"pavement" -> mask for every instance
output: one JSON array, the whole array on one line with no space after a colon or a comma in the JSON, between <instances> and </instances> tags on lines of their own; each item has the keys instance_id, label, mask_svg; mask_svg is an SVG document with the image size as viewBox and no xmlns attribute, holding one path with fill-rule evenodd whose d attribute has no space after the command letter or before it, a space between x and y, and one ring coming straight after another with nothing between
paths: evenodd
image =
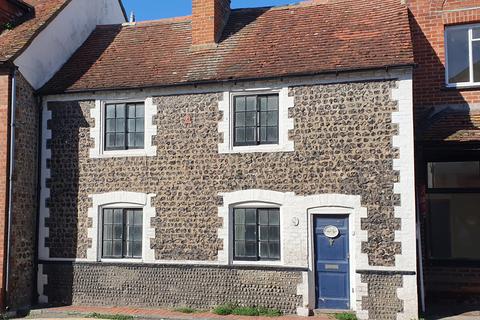
<instances>
[{"instance_id":1,"label":"pavement","mask_svg":"<svg viewBox=\"0 0 480 320\"><path fill-rule=\"evenodd\" d=\"M158 319L181 320L268 320L276 319L281 320L306 320L302 317L293 315L287 315L273 318L269 317L236 316L236 315L221 316L208 312L201 312L188 314L165 309L148 309L120 307L91 307L69 306L52 308L36 309L31 311L27 318L32 319L67 319L71 320L76 319L87 319L92 320L91 315L94 313L104 315L123 315L132 316L136 319ZM317 320L332 320L333 318L327 315L316 315L308 319Z\"/></svg>"}]
</instances>

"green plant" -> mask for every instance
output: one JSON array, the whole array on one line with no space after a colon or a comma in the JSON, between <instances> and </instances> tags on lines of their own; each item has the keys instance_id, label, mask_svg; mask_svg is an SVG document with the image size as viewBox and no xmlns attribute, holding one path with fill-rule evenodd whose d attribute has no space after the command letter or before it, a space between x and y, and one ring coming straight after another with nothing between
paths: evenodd
<instances>
[{"instance_id":1,"label":"green plant","mask_svg":"<svg viewBox=\"0 0 480 320\"><path fill-rule=\"evenodd\" d=\"M258 308L259 314L260 316L275 317L277 317L282 316L282 312L280 310L274 309L269 309L261 307Z\"/></svg>"},{"instance_id":2,"label":"green plant","mask_svg":"<svg viewBox=\"0 0 480 320\"><path fill-rule=\"evenodd\" d=\"M349 313L337 313L339 314L335 314L335 319L340 320L357 320L357 318L355 314Z\"/></svg>"},{"instance_id":3,"label":"green plant","mask_svg":"<svg viewBox=\"0 0 480 320\"><path fill-rule=\"evenodd\" d=\"M238 307L234 309L233 308L232 314L236 315L247 316L259 316L259 311L257 308L251 307Z\"/></svg>"},{"instance_id":4,"label":"green plant","mask_svg":"<svg viewBox=\"0 0 480 320\"><path fill-rule=\"evenodd\" d=\"M216 307L212 310L213 313L219 315L228 315L232 314L233 310L237 307L237 305L230 303L226 303L228 304L223 304Z\"/></svg>"},{"instance_id":5,"label":"green plant","mask_svg":"<svg viewBox=\"0 0 480 320\"><path fill-rule=\"evenodd\" d=\"M105 319L110 320L133 320L134 318L133 316L116 314L106 314L92 313L86 316L86 318L88 318Z\"/></svg>"},{"instance_id":6,"label":"green plant","mask_svg":"<svg viewBox=\"0 0 480 320\"><path fill-rule=\"evenodd\" d=\"M189 307L177 307L179 308L175 308L174 311L177 312L189 314L197 312L198 311L194 309Z\"/></svg>"}]
</instances>

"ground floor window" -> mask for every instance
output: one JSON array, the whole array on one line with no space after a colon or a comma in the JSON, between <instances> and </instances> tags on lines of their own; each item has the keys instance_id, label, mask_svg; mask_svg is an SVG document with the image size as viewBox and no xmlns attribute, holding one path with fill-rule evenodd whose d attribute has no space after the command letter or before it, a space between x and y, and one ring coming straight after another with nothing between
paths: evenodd
<instances>
[{"instance_id":1,"label":"ground floor window","mask_svg":"<svg viewBox=\"0 0 480 320\"><path fill-rule=\"evenodd\" d=\"M234 260L280 260L280 210L277 208L236 208L233 210L234 216Z\"/></svg>"},{"instance_id":2,"label":"ground floor window","mask_svg":"<svg viewBox=\"0 0 480 320\"><path fill-rule=\"evenodd\" d=\"M143 213L141 209L111 208L105 208L103 211L102 222L103 220L102 245L102 258L131 258L140 259L142 256L142 239L143 217Z\"/></svg>"},{"instance_id":3,"label":"ground floor window","mask_svg":"<svg viewBox=\"0 0 480 320\"><path fill-rule=\"evenodd\" d=\"M461 161L457 162L428 162L428 191L429 213L428 217L429 251L430 259L445 259L480 260L480 251L478 247L480 240L480 161Z\"/></svg>"}]
</instances>

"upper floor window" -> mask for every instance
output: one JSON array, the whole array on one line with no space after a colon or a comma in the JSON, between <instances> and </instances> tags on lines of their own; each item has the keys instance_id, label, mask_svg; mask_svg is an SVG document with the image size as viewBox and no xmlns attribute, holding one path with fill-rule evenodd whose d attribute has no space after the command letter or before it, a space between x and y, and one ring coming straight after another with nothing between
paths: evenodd
<instances>
[{"instance_id":1,"label":"upper floor window","mask_svg":"<svg viewBox=\"0 0 480 320\"><path fill-rule=\"evenodd\" d=\"M463 86L476 85L480 84L480 25L468 25L464 26L457 26L447 27L445 31L446 51L446 79L447 85L454 86Z\"/></svg>"},{"instance_id":2,"label":"upper floor window","mask_svg":"<svg viewBox=\"0 0 480 320\"><path fill-rule=\"evenodd\" d=\"M119 150L142 149L144 148L145 127L144 110L144 103L121 103L119 104L106 104L105 119L105 150Z\"/></svg>"},{"instance_id":3,"label":"upper floor window","mask_svg":"<svg viewBox=\"0 0 480 320\"><path fill-rule=\"evenodd\" d=\"M260 95L238 96L234 96L234 146L244 146L264 144L278 144L279 136L279 98L277 93L272 95Z\"/></svg>"}]
</instances>

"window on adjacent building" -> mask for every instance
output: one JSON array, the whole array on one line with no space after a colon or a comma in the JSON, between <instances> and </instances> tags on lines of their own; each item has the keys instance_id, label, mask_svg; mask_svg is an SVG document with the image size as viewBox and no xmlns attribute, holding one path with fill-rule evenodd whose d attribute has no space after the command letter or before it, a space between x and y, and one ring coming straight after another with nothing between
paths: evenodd
<instances>
[{"instance_id":1,"label":"window on adjacent building","mask_svg":"<svg viewBox=\"0 0 480 320\"><path fill-rule=\"evenodd\" d=\"M119 150L140 149L144 149L144 136L145 138L144 127L145 122L144 115L144 103L128 103L126 104L107 104L105 108L105 150Z\"/></svg>"},{"instance_id":2,"label":"window on adjacent building","mask_svg":"<svg viewBox=\"0 0 480 320\"><path fill-rule=\"evenodd\" d=\"M143 213L141 209L104 208L103 211L103 215L102 219L103 223L102 234L102 258L133 258L137 259L142 257L142 239L143 217Z\"/></svg>"},{"instance_id":3,"label":"window on adjacent building","mask_svg":"<svg viewBox=\"0 0 480 320\"><path fill-rule=\"evenodd\" d=\"M234 260L280 260L280 213L278 208L234 208Z\"/></svg>"},{"instance_id":4,"label":"window on adjacent building","mask_svg":"<svg viewBox=\"0 0 480 320\"><path fill-rule=\"evenodd\" d=\"M266 144L278 144L279 138L279 97L277 93L272 95L260 95L234 96L234 124L233 128L234 146L244 146Z\"/></svg>"},{"instance_id":5,"label":"window on adjacent building","mask_svg":"<svg viewBox=\"0 0 480 320\"><path fill-rule=\"evenodd\" d=\"M429 254L432 259L480 260L480 251L477 246L480 240L480 161L465 161L461 162L428 162L428 189L429 211L428 220Z\"/></svg>"},{"instance_id":6,"label":"window on adjacent building","mask_svg":"<svg viewBox=\"0 0 480 320\"><path fill-rule=\"evenodd\" d=\"M467 85L480 84L480 25L469 25L465 26L459 26L447 27L445 31L446 49L446 58L447 62L446 73L447 84L460 86L463 85Z\"/></svg>"}]
</instances>

